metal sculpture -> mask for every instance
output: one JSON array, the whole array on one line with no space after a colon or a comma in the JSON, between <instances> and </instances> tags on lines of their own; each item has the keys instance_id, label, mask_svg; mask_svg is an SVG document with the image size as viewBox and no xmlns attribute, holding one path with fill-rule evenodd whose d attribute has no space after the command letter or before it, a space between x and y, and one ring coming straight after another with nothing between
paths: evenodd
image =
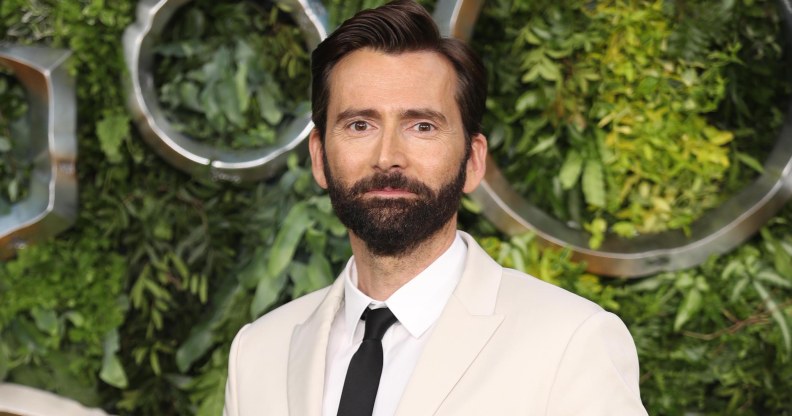
<instances>
[{"instance_id":1,"label":"metal sculpture","mask_svg":"<svg viewBox=\"0 0 792 416\"><path fill-rule=\"evenodd\" d=\"M484 181L471 196L483 207L483 214L501 230L511 235L532 231L544 244L572 249L574 260L586 262L588 271L604 275L624 277L636 277L692 267L704 262L710 255L730 251L748 239L780 209L792 195L792 109L790 109L776 144L764 166L764 173L741 191L692 224L689 237L678 231L670 231L628 239L609 235L598 250L588 248L589 235L583 231L572 229L543 211L515 192L491 158L487 162L487 172ZM483 0L439 0L434 16L444 33L467 41L471 37ZM792 6L788 0L778 0L787 25L787 35L792 41Z\"/></svg>"},{"instance_id":2,"label":"metal sculpture","mask_svg":"<svg viewBox=\"0 0 792 416\"><path fill-rule=\"evenodd\" d=\"M72 225L76 218L78 202L76 170L77 147L76 134L76 98L74 80L67 72L64 65L71 53L64 50L35 47L12 46L0 48L0 65L10 68L27 91L29 101L30 137L27 146L34 164L28 197L12 206L9 214L0 216L0 258L9 258L16 250L33 242L42 240L59 233Z\"/></svg>"},{"instance_id":3,"label":"metal sculpture","mask_svg":"<svg viewBox=\"0 0 792 416\"><path fill-rule=\"evenodd\" d=\"M289 152L298 148L313 127L309 110L297 115L295 119L281 130L275 144L264 148L240 151L219 149L193 140L175 130L165 117L159 103L152 73L153 54L152 48L158 40L164 27L176 11L191 0L141 0L137 6L137 21L127 28L123 37L124 54L128 70L127 101L134 120L145 140L164 158L179 169L195 175L210 174L212 178L234 182L261 179L272 175L284 165ZM288 7L303 33L308 50L312 50L327 34L326 11L319 1L312 0L277 0Z\"/></svg>"}]
</instances>

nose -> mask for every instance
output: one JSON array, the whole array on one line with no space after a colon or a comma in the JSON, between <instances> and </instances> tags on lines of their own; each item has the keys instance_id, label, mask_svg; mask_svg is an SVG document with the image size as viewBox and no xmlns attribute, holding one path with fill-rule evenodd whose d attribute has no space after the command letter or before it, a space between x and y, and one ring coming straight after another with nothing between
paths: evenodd
<instances>
[{"instance_id":1,"label":"nose","mask_svg":"<svg viewBox=\"0 0 792 416\"><path fill-rule=\"evenodd\" d=\"M406 168L407 159L404 138L397 127L393 126L384 130L382 135L379 140L375 155L374 168L380 171L385 172L402 169Z\"/></svg>"}]
</instances>

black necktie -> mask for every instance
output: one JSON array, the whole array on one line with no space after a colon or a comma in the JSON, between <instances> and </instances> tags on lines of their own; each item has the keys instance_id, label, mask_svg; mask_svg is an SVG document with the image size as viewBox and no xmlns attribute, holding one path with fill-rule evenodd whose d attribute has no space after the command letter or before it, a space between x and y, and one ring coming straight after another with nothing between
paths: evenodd
<instances>
[{"instance_id":1,"label":"black necktie","mask_svg":"<svg viewBox=\"0 0 792 416\"><path fill-rule=\"evenodd\" d=\"M383 363L383 350L381 341L387 329L398 320L388 308L367 309L360 318L365 320L365 333L359 348L351 359L346 376L339 405L338 416L371 416L381 376Z\"/></svg>"}]
</instances>

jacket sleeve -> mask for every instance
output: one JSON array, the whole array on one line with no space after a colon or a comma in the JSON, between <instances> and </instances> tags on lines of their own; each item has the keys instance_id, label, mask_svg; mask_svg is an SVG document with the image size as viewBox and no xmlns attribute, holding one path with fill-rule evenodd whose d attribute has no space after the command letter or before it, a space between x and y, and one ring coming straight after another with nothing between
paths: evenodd
<instances>
[{"instance_id":1,"label":"jacket sleeve","mask_svg":"<svg viewBox=\"0 0 792 416\"><path fill-rule=\"evenodd\" d=\"M236 380L236 374L238 362L237 361L242 335L249 325L249 324L243 327L237 334L232 344L229 356L228 369L228 374L226 386L224 409L223 410L223 416L239 416L238 392L238 388Z\"/></svg>"},{"instance_id":2,"label":"jacket sleeve","mask_svg":"<svg viewBox=\"0 0 792 416\"><path fill-rule=\"evenodd\" d=\"M592 315L581 323L570 338L559 363L548 400L547 416L573 415L610 416L619 416L648 415L640 400L639 385L639 372L637 352L629 331L620 319L612 313L601 311Z\"/></svg>"}]
</instances>

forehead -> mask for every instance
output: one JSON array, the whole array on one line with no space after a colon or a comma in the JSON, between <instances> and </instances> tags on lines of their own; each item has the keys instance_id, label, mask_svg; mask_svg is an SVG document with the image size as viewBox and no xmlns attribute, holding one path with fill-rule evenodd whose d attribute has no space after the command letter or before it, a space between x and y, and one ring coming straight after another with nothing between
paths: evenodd
<instances>
[{"instance_id":1,"label":"forehead","mask_svg":"<svg viewBox=\"0 0 792 416\"><path fill-rule=\"evenodd\" d=\"M390 54L366 48L350 53L335 65L330 76L330 93L329 112L334 113L350 108L369 108L387 110L403 110L413 108L429 108L445 112L456 112L455 92L456 88L456 74L450 62L440 54L430 51L407 52L396 54Z\"/></svg>"}]
</instances>

